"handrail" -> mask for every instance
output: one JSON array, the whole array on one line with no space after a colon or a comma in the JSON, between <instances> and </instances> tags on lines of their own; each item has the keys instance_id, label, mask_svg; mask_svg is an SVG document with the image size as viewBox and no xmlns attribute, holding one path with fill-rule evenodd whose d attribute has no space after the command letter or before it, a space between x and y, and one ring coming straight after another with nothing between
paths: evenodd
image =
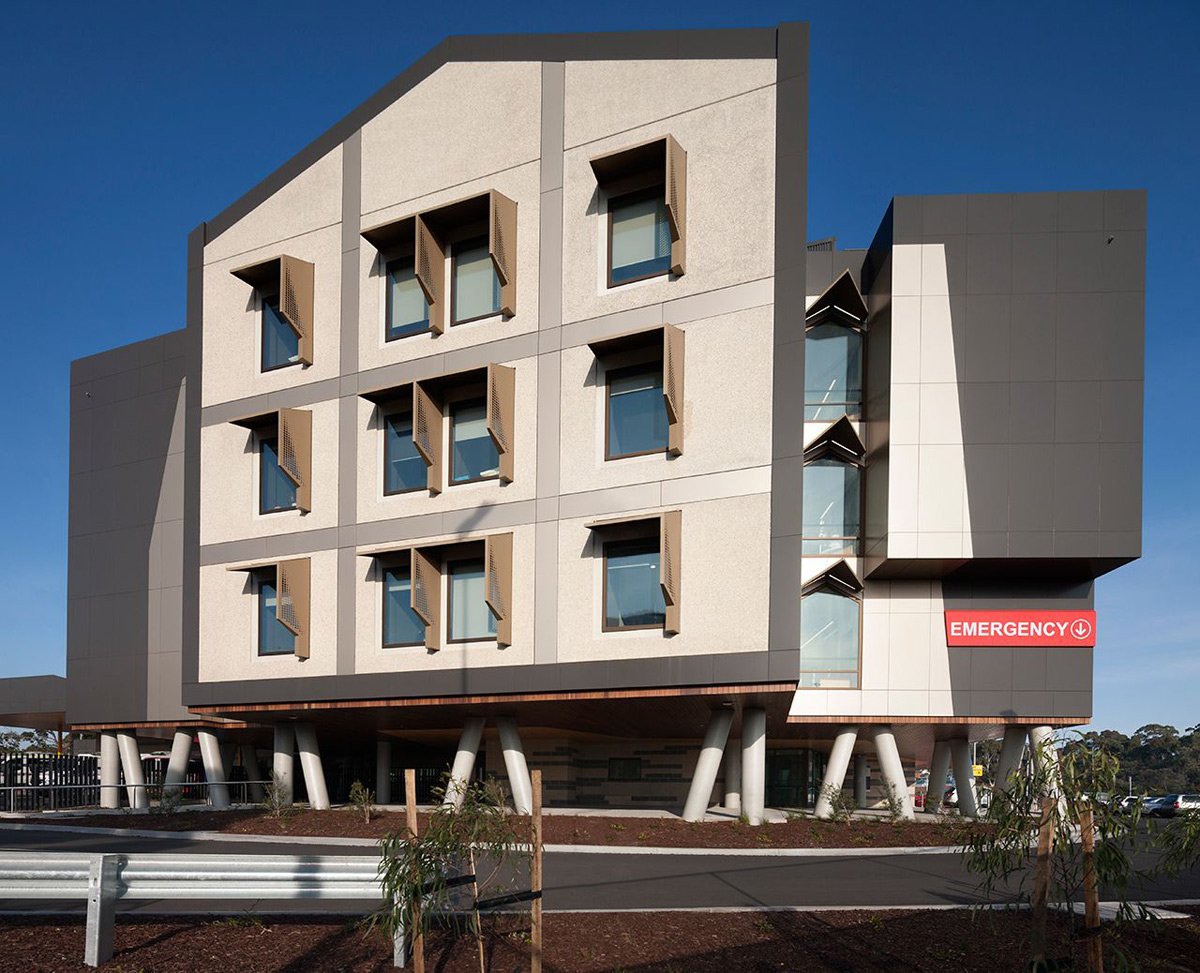
<instances>
[{"instance_id":1,"label":"handrail","mask_svg":"<svg viewBox=\"0 0 1200 973\"><path fill-rule=\"evenodd\" d=\"M87 899L88 905L84 963L95 967L111 959L116 901L155 899L380 899L383 893L378 874L379 856L275 855L117 854L0 852L0 898ZM408 955L402 931L394 942L394 956L399 961Z\"/></svg>"}]
</instances>

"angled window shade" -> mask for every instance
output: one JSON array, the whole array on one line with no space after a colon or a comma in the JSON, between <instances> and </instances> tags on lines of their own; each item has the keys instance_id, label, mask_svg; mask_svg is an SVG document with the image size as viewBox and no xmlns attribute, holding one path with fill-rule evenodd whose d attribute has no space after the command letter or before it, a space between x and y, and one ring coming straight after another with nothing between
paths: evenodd
<instances>
[{"instance_id":1,"label":"angled window shade","mask_svg":"<svg viewBox=\"0 0 1200 973\"><path fill-rule=\"evenodd\" d=\"M418 381L413 384L413 442L427 465L427 485L430 492L436 494L441 492L443 453L443 414L440 402L423 383Z\"/></svg>"},{"instance_id":2,"label":"angled window shade","mask_svg":"<svg viewBox=\"0 0 1200 973\"><path fill-rule=\"evenodd\" d=\"M266 261L234 269L231 273L251 286L263 296L278 295L280 315L298 336L298 360L311 365L313 360L314 304L315 269L313 264L292 256L283 255Z\"/></svg>"},{"instance_id":3,"label":"angled window shade","mask_svg":"<svg viewBox=\"0 0 1200 973\"><path fill-rule=\"evenodd\" d=\"M442 620L441 613L441 587L440 558L435 550L424 548L413 548L410 555L411 607L425 624L425 648L436 651L440 649Z\"/></svg>"},{"instance_id":4,"label":"angled window shade","mask_svg":"<svg viewBox=\"0 0 1200 973\"><path fill-rule=\"evenodd\" d=\"M506 316L515 315L516 299L517 217L517 204L507 197L493 190L489 195L489 251L501 285L500 310Z\"/></svg>"},{"instance_id":5,"label":"angled window shade","mask_svg":"<svg viewBox=\"0 0 1200 973\"><path fill-rule=\"evenodd\" d=\"M687 161L686 153L671 135L666 135L665 198L672 239L671 252L672 274L681 275L685 274L686 252L686 183Z\"/></svg>"},{"instance_id":6,"label":"angled window shade","mask_svg":"<svg viewBox=\"0 0 1200 973\"><path fill-rule=\"evenodd\" d=\"M279 467L296 486L298 509L305 512L311 511L311 467L312 451L311 412L297 409L279 409L278 414L278 457Z\"/></svg>"},{"instance_id":7,"label":"angled window shade","mask_svg":"<svg viewBox=\"0 0 1200 973\"><path fill-rule=\"evenodd\" d=\"M659 523L660 541L660 581L666 606L664 634L677 634L680 630L681 584L681 510L666 511L661 514Z\"/></svg>"},{"instance_id":8,"label":"angled window shade","mask_svg":"<svg viewBox=\"0 0 1200 973\"><path fill-rule=\"evenodd\" d=\"M310 655L311 562L309 558L299 558L277 562L277 584L276 617L295 637L295 653L298 658L307 659Z\"/></svg>"},{"instance_id":9,"label":"angled window shade","mask_svg":"<svg viewBox=\"0 0 1200 973\"><path fill-rule=\"evenodd\" d=\"M443 298L446 257L445 247L434 234L423 217L419 214L415 219L415 274L429 305L429 326L434 335L444 334L446 317L446 303Z\"/></svg>"},{"instance_id":10,"label":"angled window shade","mask_svg":"<svg viewBox=\"0 0 1200 973\"><path fill-rule=\"evenodd\" d=\"M487 370L486 415L487 428L499 454L499 478L505 482L513 482L514 473L515 368L489 363Z\"/></svg>"},{"instance_id":11,"label":"angled window shade","mask_svg":"<svg viewBox=\"0 0 1200 973\"><path fill-rule=\"evenodd\" d=\"M497 623L497 645L506 646L512 644L512 566L513 538L511 533L488 535L485 540L485 600Z\"/></svg>"},{"instance_id":12,"label":"angled window shade","mask_svg":"<svg viewBox=\"0 0 1200 973\"><path fill-rule=\"evenodd\" d=\"M683 452L684 430L684 332L675 326L668 324L663 326L663 393L667 408L668 422L668 451L673 455L680 456Z\"/></svg>"}]
</instances>

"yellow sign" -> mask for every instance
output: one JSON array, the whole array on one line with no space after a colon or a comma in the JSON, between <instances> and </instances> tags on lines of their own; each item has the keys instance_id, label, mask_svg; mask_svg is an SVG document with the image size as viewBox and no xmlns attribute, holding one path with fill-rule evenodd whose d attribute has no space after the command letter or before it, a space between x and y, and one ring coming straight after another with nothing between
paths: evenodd
<instances>
[{"instance_id":1,"label":"yellow sign","mask_svg":"<svg viewBox=\"0 0 1200 973\"><path fill-rule=\"evenodd\" d=\"M979 778L983 776L983 765L974 764L972 768L974 777Z\"/></svg>"}]
</instances>

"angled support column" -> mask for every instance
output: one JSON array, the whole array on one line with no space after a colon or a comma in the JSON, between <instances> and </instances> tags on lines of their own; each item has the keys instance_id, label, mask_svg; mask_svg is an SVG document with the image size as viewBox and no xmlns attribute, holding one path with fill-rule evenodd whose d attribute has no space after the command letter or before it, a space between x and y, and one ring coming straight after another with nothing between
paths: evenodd
<instances>
[{"instance_id":1,"label":"angled support column","mask_svg":"<svg viewBox=\"0 0 1200 973\"><path fill-rule=\"evenodd\" d=\"M177 729L174 734L170 756L163 784L163 798L178 797L181 793L181 785L185 778L190 759L192 744L192 733L188 730Z\"/></svg>"},{"instance_id":2,"label":"angled support column","mask_svg":"<svg viewBox=\"0 0 1200 973\"><path fill-rule=\"evenodd\" d=\"M253 803L261 804L265 799L265 791L262 781L264 780L259 762L256 747L252 744L241 744L240 751L242 765L246 771L250 798Z\"/></svg>"},{"instance_id":3,"label":"angled support column","mask_svg":"<svg viewBox=\"0 0 1200 973\"><path fill-rule=\"evenodd\" d=\"M1009 790L1011 775L1019 770L1028 733L1027 728L1023 726L1009 725L1005 727L1001 751L998 762L995 784L997 790Z\"/></svg>"},{"instance_id":4,"label":"angled support column","mask_svg":"<svg viewBox=\"0 0 1200 973\"><path fill-rule=\"evenodd\" d=\"M707 810L720 766L733 717L733 710L716 710L711 715L683 809L683 820L693 822L702 820Z\"/></svg>"},{"instance_id":5,"label":"angled support column","mask_svg":"<svg viewBox=\"0 0 1200 973\"><path fill-rule=\"evenodd\" d=\"M390 805L392 801L391 786L392 742L388 740L379 740L376 744L376 774L375 801L381 805Z\"/></svg>"},{"instance_id":6,"label":"angled support column","mask_svg":"<svg viewBox=\"0 0 1200 973\"><path fill-rule=\"evenodd\" d=\"M224 809L230 806L230 796L220 744L216 734L212 730L202 729L197 733L206 780L209 801L213 809Z\"/></svg>"},{"instance_id":7,"label":"angled support column","mask_svg":"<svg viewBox=\"0 0 1200 973\"><path fill-rule=\"evenodd\" d=\"M854 771L854 793L855 805L857 809L866 809L868 805L867 799L868 783L868 764L865 754L855 754L853 759Z\"/></svg>"},{"instance_id":8,"label":"angled support column","mask_svg":"<svg viewBox=\"0 0 1200 973\"><path fill-rule=\"evenodd\" d=\"M905 820L913 820L915 816L911 797L893 732L890 725L873 726L871 731L885 785L889 792L892 800L899 802L899 814Z\"/></svg>"},{"instance_id":9,"label":"angled support column","mask_svg":"<svg viewBox=\"0 0 1200 973\"><path fill-rule=\"evenodd\" d=\"M279 723L274 726L272 773L273 786L277 789L276 799L285 805L294 804L294 733L291 725Z\"/></svg>"},{"instance_id":10,"label":"angled support column","mask_svg":"<svg viewBox=\"0 0 1200 973\"><path fill-rule=\"evenodd\" d=\"M118 732L117 740L129 803L132 808L149 808L149 799L136 736L132 733Z\"/></svg>"},{"instance_id":11,"label":"angled support column","mask_svg":"<svg viewBox=\"0 0 1200 973\"><path fill-rule=\"evenodd\" d=\"M1045 779L1045 798L1056 801L1060 818L1066 814L1066 805L1062 793L1059 758L1054 745L1054 730L1049 726L1041 725L1029 728L1029 740L1033 759L1037 761Z\"/></svg>"},{"instance_id":12,"label":"angled support column","mask_svg":"<svg viewBox=\"0 0 1200 973\"><path fill-rule=\"evenodd\" d=\"M457 808L461 806L465 789L473 776L475 762L484 726L484 719L480 717L469 717L465 721L444 796L443 806Z\"/></svg>"},{"instance_id":13,"label":"angled support column","mask_svg":"<svg viewBox=\"0 0 1200 973\"><path fill-rule=\"evenodd\" d=\"M977 808L969 742L964 737L949 741L952 766L955 781L959 812L963 817L977 818Z\"/></svg>"},{"instance_id":14,"label":"angled support column","mask_svg":"<svg viewBox=\"0 0 1200 973\"><path fill-rule=\"evenodd\" d=\"M742 812L751 825L761 825L765 814L766 729L766 711L759 708L745 709L742 718Z\"/></svg>"},{"instance_id":15,"label":"angled support column","mask_svg":"<svg viewBox=\"0 0 1200 973\"><path fill-rule=\"evenodd\" d=\"M499 717L496 721L507 774L509 780L516 812L523 815L532 814L532 786L525 753L516 720L510 717Z\"/></svg>"},{"instance_id":16,"label":"angled support column","mask_svg":"<svg viewBox=\"0 0 1200 973\"><path fill-rule=\"evenodd\" d=\"M936 741L933 751L925 803L925 810L929 813L936 813L941 809L945 794L946 780L949 774L951 753L949 741Z\"/></svg>"},{"instance_id":17,"label":"angled support column","mask_svg":"<svg viewBox=\"0 0 1200 973\"><path fill-rule=\"evenodd\" d=\"M310 723L296 723L294 728L297 750L299 751L301 766L310 806L315 810L327 810L331 806L323 770L315 729Z\"/></svg>"},{"instance_id":18,"label":"angled support column","mask_svg":"<svg viewBox=\"0 0 1200 973\"><path fill-rule=\"evenodd\" d=\"M100 793L99 804L101 808L111 809L120 808L121 804L120 781L120 757L116 734L111 731L102 731L100 735L100 754L99 761L100 783Z\"/></svg>"},{"instance_id":19,"label":"angled support column","mask_svg":"<svg viewBox=\"0 0 1200 973\"><path fill-rule=\"evenodd\" d=\"M724 809L740 815L742 808L741 790L742 768L742 745L740 740L727 741L724 758Z\"/></svg>"},{"instance_id":20,"label":"angled support column","mask_svg":"<svg viewBox=\"0 0 1200 973\"><path fill-rule=\"evenodd\" d=\"M848 725L839 729L830 752L823 781L815 806L814 813L817 818L827 819L833 816L832 799L841 791L849 765L858 734L858 726Z\"/></svg>"}]
</instances>

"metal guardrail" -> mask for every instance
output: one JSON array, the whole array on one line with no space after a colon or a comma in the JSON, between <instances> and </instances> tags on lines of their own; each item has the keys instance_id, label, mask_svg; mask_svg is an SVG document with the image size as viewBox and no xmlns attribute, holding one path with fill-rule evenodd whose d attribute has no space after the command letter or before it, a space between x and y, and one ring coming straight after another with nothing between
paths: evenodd
<instances>
[{"instance_id":1,"label":"metal guardrail","mask_svg":"<svg viewBox=\"0 0 1200 973\"><path fill-rule=\"evenodd\" d=\"M129 854L0 853L0 898L27 899L87 899L87 921L84 963L96 967L112 958L117 900L225 899L238 900L381 899L382 891L378 876L378 856L195 855ZM404 966L409 952L402 934L393 942L395 965Z\"/></svg>"}]
</instances>

